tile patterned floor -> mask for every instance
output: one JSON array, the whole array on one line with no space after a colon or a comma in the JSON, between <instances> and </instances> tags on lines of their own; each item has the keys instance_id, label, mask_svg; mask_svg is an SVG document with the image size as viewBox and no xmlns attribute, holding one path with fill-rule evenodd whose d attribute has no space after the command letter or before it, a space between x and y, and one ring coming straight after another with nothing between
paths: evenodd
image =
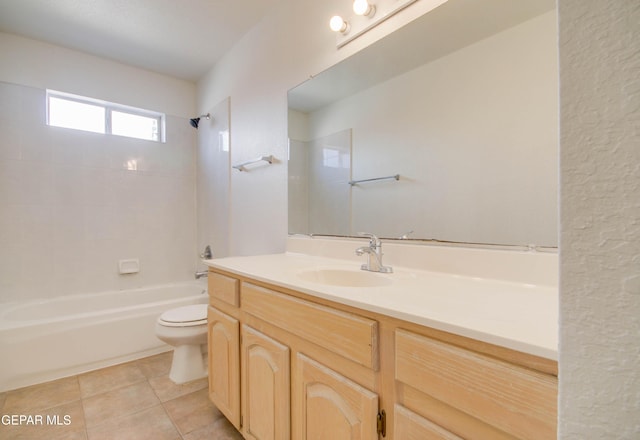
<instances>
[{"instance_id":1,"label":"tile patterned floor","mask_svg":"<svg viewBox=\"0 0 640 440\"><path fill-rule=\"evenodd\" d=\"M0 394L0 414L5 417L0 425L0 439L51 440L138 440L142 439L167 440L239 440L243 438L207 398L207 378L182 385L175 385L168 377L172 353L158 355L75 376L6 392ZM13 425L5 423L7 415L32 415L34 424ZM38 423L38 415L42 421Z\"/></svg>"}]
</instances>

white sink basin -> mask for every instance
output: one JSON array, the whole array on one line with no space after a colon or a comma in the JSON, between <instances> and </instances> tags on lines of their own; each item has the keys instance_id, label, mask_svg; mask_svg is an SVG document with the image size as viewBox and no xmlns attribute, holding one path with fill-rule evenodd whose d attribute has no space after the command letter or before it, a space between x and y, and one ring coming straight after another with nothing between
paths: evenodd
<instances>
[{"instance_id":1,"label":"white sink basin","mask_svg":"<svg viewBox=\"0 0 640 440\"><path fill-rule=\"evenodd\" d=\"M393 280L388 277L372 272L359 270L335 269L312 269L299 272L297 275L302 280L320 284L347 287L377 287L391 284Z\"/></svg>"}]
</instances>

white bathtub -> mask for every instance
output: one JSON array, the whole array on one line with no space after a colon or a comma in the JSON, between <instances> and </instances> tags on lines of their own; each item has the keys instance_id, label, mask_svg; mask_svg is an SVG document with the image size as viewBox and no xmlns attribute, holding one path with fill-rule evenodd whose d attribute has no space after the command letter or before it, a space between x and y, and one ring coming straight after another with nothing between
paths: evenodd
<instances>
[{"instance_id":1,"label":"white bathtub","mask_svg":"<svg viewBox=\"0 0 640 440\"><path fill-rule=\"evenodd\" d=\"M55 299L0 305L0 392L68 376L167 351L171 348L155 337L155 321L162 312L178 306L207 302L206 283L199 282L165 285L137 289L61 297Z\"/></svg>"}]
</instances>

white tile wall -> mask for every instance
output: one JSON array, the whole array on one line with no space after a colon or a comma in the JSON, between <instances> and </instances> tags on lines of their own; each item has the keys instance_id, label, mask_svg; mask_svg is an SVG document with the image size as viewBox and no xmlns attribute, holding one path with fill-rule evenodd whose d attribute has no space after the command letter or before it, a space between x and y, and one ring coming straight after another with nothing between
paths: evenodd
<instances>
[{"instance_id":1,"label":"white tile wall","mask_svg":"<svg viewBox=\"0 0 640 440\"><path fill-rule=\"evenodd\" d=\"M309 156L309 230L314 233L327 234L350 235L351 231L351 186L347 183L351 178L351 130L347 129L311 141Z\"/></svg>"},{"instance_id":2,"label":"white tile wall","mask_svg":"<svg viewBox=\"0 0 640 440\"><path fill-rule=\"evenodd\" d=\"M197 182L197 206L198 254L202 252L209 244L214 258L229 256L229 241L230 221L229 217L230 161L230 151L231 147L229 138L230 120L230 99L226 98L206 111L211 116L209 120L201 119L198 127ZM197 260L199 270L207 269Z\"/></svg>"},{"instance_id":3,"label":"white tile wall","mask_svg":"<svg viewBox=\"0 0 640 440\"><path fill-rule=\"evenodd\" d=\"M185 118L167 116L167 143L158 143L45 126L45 91L0 81L0 302L136 287L192 279L195 268L196 237L195 164L196 134ZM118 275L118 259L140 258L141 273L126 276Z\"/></svg>"},{"instance_id":4,"label":"white tile wall","mask_svg":"<svg viewBox=\"0 0 640 440\"><path fill-rule=\"evenodd\" d=\"M289 202L288 217L288 230L292 233L298 233L305 234L309 233L309 142L293 139L289 139L289 146L288 175L288 198Z\"/></svg>"},{"instance_id":5,"label":"white tile wall","mask_svg":"<svg viewBox=\"0 0 640 440\"><path fill-rule=\"evenodd\" d=\"M306 233L351 235L351 186L347 183L351 178L351 130L347 129L311 141L290 140L288 165L289 193L289 232L294 233Z\"/></svg>"}]
</instances>

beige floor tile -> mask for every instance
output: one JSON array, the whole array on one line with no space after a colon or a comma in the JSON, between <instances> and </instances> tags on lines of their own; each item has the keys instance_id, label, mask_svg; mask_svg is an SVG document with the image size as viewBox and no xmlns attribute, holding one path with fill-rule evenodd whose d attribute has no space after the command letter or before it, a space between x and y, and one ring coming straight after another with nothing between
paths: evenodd
<instances>
[{"instance_id":1,"label":"beige floor tile","mask_svg":"<svg viewBox=\"0 0 640 440\"><path fill-rule=\"evenodd\" d=\"M159 405L139 412L111 420L94 428L89 427L87 430L89 440L139 440L143 439L164 440L181 440L180 435L161 405Z\"/></svg>"},{"instance_id":2,"label":"beige floor tile","mask_svg":"<svg viewBox=\"0 0 640 440\"><path fill-rule=\"evenodd\" d=\"M149 379L149 383L153 388L160 401L165 402L184 395L203 389L208 388L208 379L205 378L180 385L178 385L171 381L168 376L161 376L155 378Z\"/></svg>"},{"instance_id":3,"label":"beige floor tile","mask_svg":"<svg viewBox=\"0 0 640 440\"><path fill-rule=\"evenodd\" d=\"M48 440L87 440L87 434L86 429L75 429L62 433L58 436L52 437L42 437Z\"/></svg>"},{"instance_id":4,"label":"beige floor tile","mask_svg":"<svg viewBox=\"0 0 640 440\"><path fill-rule=\"evenodd\" d=\"M59 431L48 430L48 431L39 433L35 431L26 430L21 432L5 432L4 427L0 427L0 438L4 440L87 440L86 430L84 428Z\"/></svg>"},{"instance_id":5,"label":"beige floor tile","mask_svg":"<svg viewBox=\"0 0 640 440\"><path fill-rule=\"evenodd\" d=\"M225 417L221 417L211 424L203 428L191 432L183 437L184 440L243 440L242 436Z\"/></svg>"},{"instance_id":6,"label":"beige floor tile","mask_svg":"<svg viewBox=\"0 0 640 440\"><path fill-rule=\"evenodd\" d=\"M82 406L80 401L70 403L31 414L35 423L31 424L18 425L0 426L0 438L4 439L21 440L48 439L46 440L79 439L86 439L86 433Z\"/></svg>"},{"instance_id":7,"label":"beige floor tile","mask_svg":"<svg viewBox=\"0 0 640 440\"><path fill-rule=\"evenodd\" d=\"M208 398L208 389L202 389L202 390L182 396L164 403L163 406L171 419L182 435L184 435L192 431L203 428L213 423L218 419L223 416Z\"/></svg>"},{"instance_id":8,"label":"beige floor tile","mask_svg":"<svg viewBox=\"0 0 640 440\"><path fill-rule=\"evenodd\" d=\"M106 392L83 399L82 403L84 408L85 420L87 427L93 427L109 421L113 419L132 414L157 405L160 403L153 390L147 382L143 381Z\"/></svg>"},{"instance_id":9,"label":"beige floor tile","mask_svg":"<svg viewBox=\"0 0 640 440\"><path fill-rule=\"evenodd\" d=\"M80 390L77 377L73 376L41 384L31 386L7 392L6 398L2 408L3 414L32 414L45 409L54 407L80 399Z\"/></svg>"},{"instance_id":10,"label":"beige floor tile","mask_svg":"<svg viewBox=\"0 0 640 440\"><path fill-rule=\"evenodd\" d=\"M102 369L83 374L78 376L80 386L81 394L83 398L102 393L127 385L142 381L146 379L141 369L137 366L136 362L131 362Z\"/></svg>"},{"instance_id":11,"label":"beige floor tile","mask_svg":"<svg viewBox=\"0 0 640 440\"><path fill-rule=\"evenodd\" d=\"M147 379L164 375L168 375L170 371L173 353L173 351L169 351L157 355L141 359L135 362Z\"/></svg>"},{"instance_id":12,"label":"beige floor tile","mask_svg":"<svg viewBox=\"0 0 640 440\"><path fill-rule=\"evenodd\" d=\"M3 414L41 415L44 421L43 425L27 426L0 426L0 439L59 440L143 439L178 440L182 438L190 440L204 439L213 440L243 440L241 436L208 399L208 382L207 378L181 385L174 384L168 377L173 353L169 351L158 355L76 376L16 390L0 393L0 408ZM61 425L52 424L46 425L46 415L58 415ZM65 416L69 416L71 423L64 426Z\"/></svg>"}]
</instances>

